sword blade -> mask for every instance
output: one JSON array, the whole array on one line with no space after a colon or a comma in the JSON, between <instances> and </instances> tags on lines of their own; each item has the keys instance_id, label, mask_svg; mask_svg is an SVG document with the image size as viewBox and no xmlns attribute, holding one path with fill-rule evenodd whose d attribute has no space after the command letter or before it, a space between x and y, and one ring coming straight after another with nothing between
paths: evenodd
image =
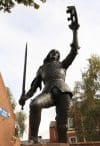
<instances>
[{"instance_id":1,"label":"sword blade","mask_svg":"<svg viewBox=\"0 0 100 146\"><path fill-rule=\"evenodd\" d=\"M24 60L24 64L23 77L22 90L22 96L26 95L25 94L25 90L26 78L26 73L27 61L27 42L26 44L25 53Z\"/></svg>"}]
</instances>

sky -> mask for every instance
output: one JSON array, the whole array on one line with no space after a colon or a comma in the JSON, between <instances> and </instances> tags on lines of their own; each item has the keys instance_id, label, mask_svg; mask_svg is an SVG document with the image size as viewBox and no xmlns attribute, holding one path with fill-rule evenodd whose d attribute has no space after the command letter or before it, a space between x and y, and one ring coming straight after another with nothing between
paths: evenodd
<instances>
[{"instance_id":1,"label":"sky","mask_svg":"<svg viewBox=\"0 0 100 146\"><path fill-rule=\"evenodd\" d=\"M70 45L72 42L72 32L68 26L69 22L67 21L68 15L66 12L67 5L68 6L74 5L77 10L80 27L78 31L78 38L80 49L76 58L72 65L71 65L67 71L66 79L66 83L73 89L75 81L81 80L82 71L83 72L87 66L88 62L87 60L91 57L91 55L95 54L100 56L100 17L100 1L98 0L47 0L47 2L43 4L38 1L40 3L40 7L38 10L34 10L34 8L26 7L22 5L18 5L12 9L12 13L6 13L0 12L0 69L5 85L10 88L12 94L17 103L17 110L20 110L20 106L18 104L18 100L20 97L22 89L23 66L24 64L24 56L26 41L28 45L28 59L27 63L26 86L26 91L29 89L31 82L34 78L39 67L43 62L43 60L48 53L52 49L58 49L61 54L61 60L66 57L70 50ZM49 138L49 125L51 120L55 120L55 111L54 107L49 109L43 110L41 123L39 133L44 138ZM27 116L26 125L26 130L24 138L26 138L28 134L27 135L28 123L27 125L28 119L29 107L30 99L26 104L24 110ZM35 95L40 93L38 90Z\"/></svg>"}]
</instances>

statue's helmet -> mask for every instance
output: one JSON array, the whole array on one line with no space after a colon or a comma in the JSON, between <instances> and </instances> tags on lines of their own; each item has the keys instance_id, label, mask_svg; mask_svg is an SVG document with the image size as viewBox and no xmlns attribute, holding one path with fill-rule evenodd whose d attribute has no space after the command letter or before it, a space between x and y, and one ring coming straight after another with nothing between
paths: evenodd
<instances>
[{"instance_id":1,"label":"statue's helmet","mask_svg":"<svg viewBox=\"0 0 100 146\"><path fill-rule=\"evenodd\" d=\"M54 49L52 49L48 54L44 60L44 64L45 63L52 61L59 61L60 57L60 52L58 50Z\"/></svg>"}]
</instances>

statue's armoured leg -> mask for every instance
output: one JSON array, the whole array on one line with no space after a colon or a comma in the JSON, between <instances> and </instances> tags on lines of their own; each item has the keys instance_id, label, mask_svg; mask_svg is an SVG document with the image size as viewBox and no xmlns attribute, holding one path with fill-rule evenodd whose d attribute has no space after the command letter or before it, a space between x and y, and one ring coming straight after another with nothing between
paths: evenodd
<instances>
[{"instance_id":1,"label":"statue's armoured leg","mask_svg":"<svg viewBox=\"0 0 100 146\"><path fill-rule=\"evenodd\" d=\"M32 107L30 103L30 109L29 122L29 138L30 140L34 140L36 143L38 140L38 131L40 123L41 117L41 109L40 107L39 109L37 104L33 104Z\"/></svg>"},{"instance_id":2,"label":"statue's armoured leg","mask_svg":"<svg viewBox=\"0 0 100 146\"><path fill-rule=\"evenodd\" d=\"M34 99L32 101L30 105L30 109L29 122L29 130L30 128L29 133L29 139L32 140L34 140L37 144L38 140L37 142L38 138L37 140L38 136L38 132L41 119L41 112L42 108L46 108L50 107L54 105L53 101L51 97L51 94L41 93L43 94L41 94Z\"/></svg>"},{"instance_id":3,"label":"statue's armoured leg","mask_svg":"<svg viewBox=\"0 0 100 146\"><path fill-rule=\"evenodd\" d=\"M66 143L67 141L67 125L68 113L69 107L70 95L68 94L64 94L60 95L60 96L57 103L56 104L56 114L57 114L56 118L57 128L58 142L62 143Z\"/></svg>"}]
</instances>

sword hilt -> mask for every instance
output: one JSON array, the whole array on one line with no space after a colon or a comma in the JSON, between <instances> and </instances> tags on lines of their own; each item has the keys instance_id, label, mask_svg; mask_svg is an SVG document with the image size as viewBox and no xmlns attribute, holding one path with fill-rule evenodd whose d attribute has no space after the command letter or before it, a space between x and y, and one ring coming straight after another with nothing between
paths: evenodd
<instances>
[{"instance_id":1,"label":"sword hilt","mask_svg":"<svg viewBox=\"0 0 100 146\"><path fill-rule=\"evenodd\" d=\"M21 110L25 109L23 108L25 104L25 92L20 96L19 103L21 106Z\"/></svg>"},{"instance_id":2,"label":"sword hilt","mask_svg":"<svg viewBox=\"0 0 100 146\"><path fill-rule=\"evenodd\" d=\"M21 110L25 109L24 108L24 105L22 105Z\"/></svg>"}]
</instances>

